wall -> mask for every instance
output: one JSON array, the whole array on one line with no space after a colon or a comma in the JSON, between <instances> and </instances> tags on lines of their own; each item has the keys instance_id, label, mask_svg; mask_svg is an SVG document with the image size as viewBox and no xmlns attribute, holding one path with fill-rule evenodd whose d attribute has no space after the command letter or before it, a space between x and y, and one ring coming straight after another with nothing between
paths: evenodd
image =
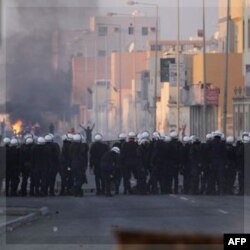
<instances>
[{"instance_id":1,"label":"wall","mask_svg":"<svg viewBox=\"0 0 250 250\"><path fill-rule=\"evenodd\" d=\"M222 128L223 109L224 79L225 75L224 58L224 54L220 53L213 54L207 54L207 67L206 71L207 77L207 82L212 84L216 87L220 88L219 104L218 109L218 125L221 130ZM239 53L229 54L229 71L228 94L228 103L227 107L228 111L228 133L232 134L233 130L233 121L232 117L233 113L233 103L232 99L234 94L235 87L244 86L244 78L242 74L242 54ZM193 59L193 83L196 84L203 81L203 60L202 55L195 55Z\"/></svg>"}]
</instances>

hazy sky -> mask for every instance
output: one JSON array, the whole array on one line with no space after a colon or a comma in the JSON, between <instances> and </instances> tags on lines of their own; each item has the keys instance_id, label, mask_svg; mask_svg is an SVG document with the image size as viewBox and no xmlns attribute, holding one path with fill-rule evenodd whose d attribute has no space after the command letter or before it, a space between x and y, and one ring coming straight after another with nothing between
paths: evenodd
<instances>
[{"instance_id":1,"label":"hazy sky","mask_svg":"<svg viewBox=\"0 0 250 250\"><path fill-rule=\"evenodd\" d=\"M135 9L141 11L144 15L151 16L155 15L155 7L135 6L127 6L127 0L8 0L5 2L9 5L30 6L40 6L75 7L80 7L91 5L96 5L100 11L104 16L107 12L132 13ZM180 0L181 10L181 38L185 39L196 35L198 29L202 28L202 0ZM177 17L176 0L142 0L140 2L158 4L159 6L159 12L161 27L161 39L176 39L176 29ZM206 0L206 21L207 37L210 37L217 29L218 10L217 8L219 0Z\"/></svg>"},{"instance_id":2,"label":"hazy sky","mask_svg":"<svg viewBox=\"0 0 250 250\"><path fill-rule=\"evenodd\" d=\"M188 38L196 35L198 29L202 28L202 4L203 0L180 0L180 4L181 8L180 14L181 38ZM161 31L162 39L176 39L177 15L176 0L137 0L140 2L159 4L159 13L161 25ZM107 8L111 8L117 11L121 12L130 13L136 9L145 13L145 15L155 15L155 8L151 7L146 7L138 5L136 6L127 6L127 0L99 0L99 5L101 10L103 11ZM206 0L206 22L207 36L210 37L217 30L218 16L218 4L219 0Z\"/></svg>"}]
</instances>

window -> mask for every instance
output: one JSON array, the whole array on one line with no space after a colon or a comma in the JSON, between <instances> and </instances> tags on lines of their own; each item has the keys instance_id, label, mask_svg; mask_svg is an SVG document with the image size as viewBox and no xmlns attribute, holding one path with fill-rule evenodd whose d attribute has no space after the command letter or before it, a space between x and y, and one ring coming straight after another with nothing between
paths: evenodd
<instances>
[{"instance_id":1,"label":"window","mask_svg":"<svg viewBox=\"0 0 250 250\"><path fill-rule=\"evenodd\" d=\"M99 57L103 57L106 56L106 51L104 50L98 50L98 55Z\"/></svg>"},{"instance_id":2,"label":"window","mask_svg":"<svg viewBox=\"0 0 250 250\"><path fill-rule=\"evenodd\" d=\"M120 32L120 28L118 27L114 27L114 32Z\"/></svg>"},{"instance_id":3,"label":"window","mask_svg":"<svg viewBox=\"0 0 250 250\"><path fill-rule=\"evenodd\" d=\"M142 27L142 36L147 36L148 34L148 27Z\"/></svg>"},{"instance_id":4,"label":"window","mask_svg":"<svg viewBox=\"0 0 250 250\"><path fill-rule=\"evenodd\" d=\"M157 47L154 43L152 46L151 44L151 51L161 51L162 50L162 46L161 45L157 45Z\"/></svg>"},{"instance_id":5,"label":"window","mask_svg":"<svg viewBox=\"0 0 250 250\"><path fill-rule=\"evenodd\" d=\"M98 35L101 36L106 36L108 32L108 30L106 26L99 26L98 29Z\"/></svg>"},{"instance_id":6,"label":"window","mask_svg":"<svg viewBox=\"0 0 250 250\"><path fill-rule=\"evenodd\" d=\"M151 32L156 32L156 28L154 27L152 27L150 28Z\"/></svg>"},{"instance_id":7,"label":"window","mask_svg":"<svg viewBox=\"0 0 250 250\"><path fill-rule=\"evenodd\" d=\"M130 26L128 29L128 33L129 35L133 35L134 33L134 27Z\"/></svg>"}]
</instances>

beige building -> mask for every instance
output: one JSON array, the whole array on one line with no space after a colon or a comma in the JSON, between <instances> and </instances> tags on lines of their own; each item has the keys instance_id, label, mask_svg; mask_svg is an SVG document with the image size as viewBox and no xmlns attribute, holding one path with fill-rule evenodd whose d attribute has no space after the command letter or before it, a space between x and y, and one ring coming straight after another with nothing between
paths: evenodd
<instances>
[{"instance_id":1,"label":"beige building","mask_svg":"<svg viewBox=\"0 0 250 250\"><path fill-rule=\"evenodd\" d=\"M244 29L245 15L248 15L248 20L249 18L249 8L250 0L231 0L230 17L231 21L230 22L230 52L235 52L242 53L244 50ZM220 51L224 51L225 47L226 35L226 24L227 18L226 20L227 12L227 0L220 0L219 5L219 31ZM248 21L248 31L249 29L249 19Z\"/></svg>"},{"instance_id":2,"label":"beige building","mask_svg":"<svg viewBox=\"0 0 250 250\"><path fill-rule=\"evenodd\" d=\"M225 59L225 55L221 53L214 53L212 54L207 54L207 69L206 67L207 82L220 89L219 101L218 110L218 123L219 129L222 129L223 121L223 101L225 69L225 65L224 61ZM233 134L233 101L234 91L235 87L244 87L244 78L242 72L242 62L243 62L241 53L233 53L229 55L229 61L228 94L228 103L227 107L228 111L227 120L228 127L227 128L228 134ZM203 58L202 54L193 56L193 83L195 84L199 83L203 81Z\"/></svg>"}]
</instances>

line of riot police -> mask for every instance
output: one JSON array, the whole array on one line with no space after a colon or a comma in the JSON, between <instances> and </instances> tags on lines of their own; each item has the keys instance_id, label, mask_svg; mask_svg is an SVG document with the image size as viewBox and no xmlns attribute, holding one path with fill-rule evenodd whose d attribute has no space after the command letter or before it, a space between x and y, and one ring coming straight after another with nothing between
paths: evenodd
<instances>
[{"instance_id":1,"label":"line of riot police","mask_svg":"<svg viewBox=\"0 0 250 250\"><path fill-rule=\"evenodd\" d=\"M31 135L26 135L22 144L15 138L4 138L3 144L0 148L1 162L0 188L5 178L5 190L6 196L42 196L55 196L55 185L57 173L61 179L60 195L68 195L83 196L83 184L87 182L86 172L88 167L93 171L95 178L96 194L111 196L112 190L118 195L122 189L124 194L162 194L181 193L194 195L201 194L213 195L234 194L244 194L244 177L246 173L245 167L248 163L248 153L250 142L248 134L243 135L242 140L237 141L231 136L224 139L220 130L206 136L206 142L201 142L196 136L186 136L180 141L176 132L172 132L167 136L154 132L151 140L149 132L145 131L137 135L133 132L119 134L119 140L111 146L104 142L101 134L97 133L94 137L94 142L89 146L81 134L65 134L62 138L63 142L62 149L53 139L53 135L49 134L44 137L40 137L35 140Z\"/></svg>"}]
</instances>

